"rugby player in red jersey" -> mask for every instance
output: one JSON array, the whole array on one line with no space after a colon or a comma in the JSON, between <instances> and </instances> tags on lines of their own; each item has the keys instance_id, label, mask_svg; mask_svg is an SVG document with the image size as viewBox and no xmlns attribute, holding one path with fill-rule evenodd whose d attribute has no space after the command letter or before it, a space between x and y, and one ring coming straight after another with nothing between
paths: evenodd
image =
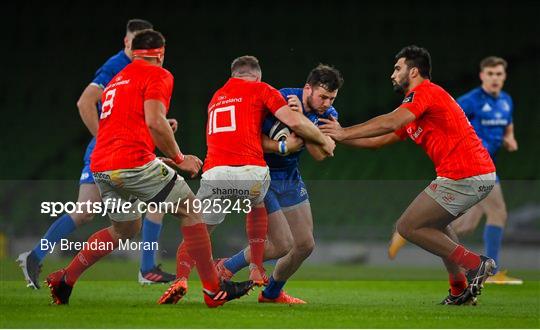
<instances>
[{"instance_id":1,"label":"rugby player in red jersey","mask_svg":"<svg viewBox=\"0 0 540 330\"><path fill-rule=\"evenodd\" d=\"M405 97L401 105L392 112L374 118L364 123L345 128L341 127L337 121L321 119L326 124L320 127L327 134L336 140L346 144L362 148L377 148L409 137L423 148L435 165L437 177L409 206L397 221L397 231L407 240L442 258L449 273L450 293L441 304L458 304L475 303L485 280L495 268L494 260L474 253L459 244L456 236L449 224L471 207L486 197L495 184L495 167L487 151L483 146L459 105L443 88L431 82L431 57L426 49L415 46L409 46L402 49L395 57L396 62L391 78L395 91L404 93Z\"/></svg>"},{"instance_id":2,"label":"rugby player in red jersey","mask_svg":"<svg viewBox=\"0 0 540 330\"><path fill-rule=\"evenodd\" d=\"M68 266L49 275L47 281L55 304L67 304L74 284L85 270L119 246L119 240L131 239L139 232L141 225L141 201L148 203L179 203L176 211L166 210L181 219L182 231L187 251L196 264L203 286L204 300L209 307L216 307L247 293L253 285L250 281L239 283L220 281L212 260L211 245L208 233L200 215L189 206L195 197L184 180L175 170L182 170L194 176L199 172L202 162L195 156L182 154L174 138L173 131L166 118L173 87L173 75L163 68L165 39L158 31L142 30L136 34L132 42L133 61L115 76L103 92L101 113L96 145L91 158L91 170L110 218L112 225L95 233L89 238L86 246L79 252ZM154 153L155 146L168 158L158 159ZM112 210L110 205L116 205Z\"/></svg>"},{"instance_id":3,"label":"rugby player in red jersey","mask_svg":"<svg viewBox=\"0 0 540 330\"><path fill-rule=\"evenodd\" d=\"M316 126L300 112L292 111L278 90L261 81L262 73L258 60L252 56L242 56L233 61L231 67L231 78L219 89L214 94L208 106L207 142L208 149L204 165L201 185L196 197L203 201L211 201L210 212L203 212L203 218L210 232L225 219L226 212L221 211L233 201L241 201L250 205L246 221L246 228L250 250L250 280L259 285L264 284L267 279L262 266L268 220L264 200L270 181L269 170L265 161L261 138L263 120L269 112L293 130L297 135L312 143L324 156L332 156L336 144L332 139L322 134ZM177 254L185 256L177 264L177 281L171 285L171 289L179 282L186 283L193 263L181 245ZM167 292L162 298L168 301ZM214 209L214 205L219 205L219 209Z\"/></svg>"}]
</instances>

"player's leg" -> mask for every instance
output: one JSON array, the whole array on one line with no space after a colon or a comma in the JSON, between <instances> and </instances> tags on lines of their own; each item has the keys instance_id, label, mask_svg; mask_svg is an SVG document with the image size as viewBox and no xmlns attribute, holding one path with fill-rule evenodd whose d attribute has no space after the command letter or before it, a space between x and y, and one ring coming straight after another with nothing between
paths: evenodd
<instances>
[{"instance_id":1,"label":"player's leg","mask_svg":"<svg viewBox=\"0 0 540 330\"><path fill-rule=\"evenodd\" d=\"M178 203L176 209L172 214L181 220L181 229L183 236L183 245L190 263L194 263L203 286L204 299L208 307L217 307L230 300L238 298L246 294L253 285L251 281L238 283L226 281L220 281L212 259L212 250L209 233L200 212L201 208L200 199L195 197L189 187L181 177L175 175L169 183L175 182L167 185L169 191L161 191L161 195L166 196L165 202L171 202ZM186 293L187 283L185 279L178 278L161 297L158 301L159 304L175 303ZM203 175L199 192L203 195L212 194L212 188ZM216 219L216 224L222 222L225 214L212 214ZM177 264L186 261L180 259L183 254L177 253ZM178 252L182 252L183 248L179 247Z\"/></svg>"},{"instance_id":2,"label":"player's leg","mask_svg":"<svg viewBox=\"0 0 540 330\"><path fill-rule=\"evenodd\" d=\"M500 183L497 183L489 195L482 201L482 205L485 211L487 218L483 234L485 253L488 257L492 258L499 266L499 254L502 244L503 233L507 220L507 211ZM486 283L503 284L521 284L524 282L520 279L511 277L507 275L507 270L497 272L486 281Z\"/></svg>"},{"instance_id":3,"label":"player's leg","mask_svg":"<svg viewBox=\"0 0 540 330\"><path fill-rule=\"evenodd\" d=\"M446 258L442 258L449 275L449 285L450 287L448 296L440 303L444 305L451 305L474 304L476 303L476 297L473 297L470 293L466 291L468 285L466 276L461 267ZM449 224L444 231L454 242L459 243L459 239L457 235Z\"/></svg>"},{"instance_id":4,"label":"player's leg","mask_svg":"<svg viewBox=\"0 0 540 330\"><path fill-rule=\"evenodd\" d=\"M125 213L108 212L112 225L93 234L88 240L81 251L74 257L69 265L65 268L52 273L47 278L47 282L54 304L67 304L73 287L75 283L83 272L99 260L110 253L117 248L120 239L131 239L140 231L141 223L140 219L141 215L138 211L138 206L140 202L124 192L116 190L111 184L100 183L101 193L106 206L109 200L115 201L120 205L129 204L125 209ZM134 203L129 202L133 199Z\"/></svg>"},{"instance_id":5,"label":"player's leg","mask_svg":"<svg viewBox=\"0 0 540 330\"><path fill-rule=\"evenodd\" d=\"M267 239L265 243L264 260L275 259L282 257L289 251L292 245L292 236L287 222L279 204L278 194L283 183L282 180L277 179L270 181L270 186L266 194L264 199L266 210L268 217L268 222ZM236 273L250 264L251 260L251 252L248 246L230 258L218 260L216 265L221 277L226 278L230 278Z\"/></svg>"},{"instance_id":6,"label":"player's leg","mask_svg":"<svg viewBox=\"0 0 540 330\"><path fill-rule=\"evenodd\" d=\"M294 206L284 208L284 213L290 228L293 238L293 244L291 250L283 257L279 259L271 277L268 285L259 298L259 302L280 302L294 304L305 303L303 300L289 296L283 292L283 288L287 280L297 271L300 266L310 255L315 247L315 243L313 235L313 219L310 205L308 199Z\"/></svg>"},{"instance_id":7,"label":"player's leg","mask_svg":"<svg viewBox=\"0 0 540 330\"><path fill-rule=\"evenodd\" d=\"M281 209L277 209L277 210L268 214L268 226L267 239L265 245L264 260L271 260L280 258L287 254L292 247L293 239L288 223ZM220 259L216 265L221 277L229 279L236 273L250 264L250 249L249 246L227 259ZM266 202L267 212L269 209L269 204ZM268 198L268 194L265 199L266 201Z\"/></svg>"},{"instance_id":8,"label":"player's leg","mask_svg":"<svg viewBox=\"0 0 540 330\"><path fill-rule=\"evenodd\" d=\"M466 210L485 198L493 186L495 177L494 173L456 181L448 179L438 179L421 193L417 197L404 212L398 221L397 226L398 231L403 237L430 252L454 263L465 269L469 284L469 290L474 297L478 294L487 276L491 275L496 263L492 259L473 253L452 240L444 231L448 224Z\"/></svg>"},{"instance_id":9,"label":"player's leg","mask_svg":"<svg viewBox=\"0 0 540 330\"><path fill-rule=\"evenodd\" d=\"M57 243L62 239L67 237L78 227L92 220L95 215L83 207L80 213L76 213L64 214L55 220L44 235L32 250L24 252L19 255L17 260L22 268L24 275L29 287L36 289L40 289L39 280L39 275L44 258L48 255L52 243ZM82 179L85 176L81 176L81 182L79 188L78 201L83 203L88 201L92 203L100 201L99 191L91 178ZM41 244L43 241L50 244Z\"/></svg>"},{"instance_id":10,"label":"player's leg","mask_svg":"<svg viewBox=\"0 0 540 330\"><path fill-rule=\"evenodd\" d=\"M261 286L267 283L268 279L263 266L264 253L268 227L268 217L264 202L261 201L260 203L256 204L246 216L246 231L249 247L250 263L249 267L250 271L249 279L253 281L255 285Z\"/></svg>"},{"instance_id":11,"label":"player's leg","mask_svg":"<svg viewBox=\"0 0 540 330\"><path fill-rule=\"evenodd\" d=\"M139 283L144 284L163 283L167 283L172 281L176 278L174 274L171 274L162 270L160 265L156 265L156 257L157 251L152 249L143 249L141 252L141 264L138 275ZM142 226L142 241L149 244L148 246L156 246L160 236L164 214L157 212L149 212L146 213Z\"/></svg>"}]
</instances>

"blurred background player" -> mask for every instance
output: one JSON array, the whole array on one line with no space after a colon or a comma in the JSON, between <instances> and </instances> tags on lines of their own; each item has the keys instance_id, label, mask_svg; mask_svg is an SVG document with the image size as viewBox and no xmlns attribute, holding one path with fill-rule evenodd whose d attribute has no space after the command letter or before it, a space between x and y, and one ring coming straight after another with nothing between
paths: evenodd
<instances>
[{"instance_id":1,"label":"blurred background player","mask_svg":"<svg viewBox=\"0 0 540 330\"><path fill-rule=\"evenodd\" d=\"M514 135L514 127L512 118L513 110L512 98L502 90L506 79L506 73L507 63L503 58L491 56L480 61L480 74L481 86L458 98L457 101L465 113L492 159L495 163L497 153L503 145L508 152L517 151L518 145ZM499 253L502 242L503 232L507 218L507 213L499 178L489 195L482 201L473 207L455 221L451 225L459 237L472 233L476 228L484 214L486 215L486 222L483 235L485 254L499 264ZM498 272L487 279L485 283L508 284L523 284L522 280L508 276L506 270ZM402 237L395 233L389 248L389 256L393 258L406 241Z\"/></svg>"},{"instance_id":2,"label":"blurred background player","mask_svg":"<svg viewBox=\"0 0 540 330\"><path fill-rule=\"evenodd\" d=\"M233 194L232 198L252 200L252 211L247 215L246 228L249 242L250 268L250 279L264 284L267 280L262 265L267 233L268 220L264 200L270 181L269 170L265 161L261 138L264 119L269 112L307 141L318 147L324 156L332 156L335 145L333 140L323 135L314 124L298 111L292 111L283 97L277 90L262 81L262 72L257 58L250 56L242 56L233 61L231 67L231 77L223 87L216 91L208 107L207 144L208 148L201 185L196 197L202 200L215 200L231 198L229 191L250 191L249 196ZM187 280L193 263L182 247L177 254L184 255L183 261L177 263L177 278ZM204 213L203 218L210 232L225 219L225 213ZM226 191L228 195L222 195L219 191Z\"/></svg>"},{"instance_id":3,"label":"blurred background player","mask_svg":"<svg viewBox=\"0 0 540 330\"><path fill-rule=\"evenodd\" d=\"M114 201L122 206L108 211L112 225L93 234L88 240L89 244L76 255L68 266L49 275L47 281L55 304L67 304L74 284L83 272L103 257L109 254L119 245L119 241L133 238L141 228L140 202L153 203L171 202L176 204L168 212L177 216L181 221L181 229L188 253L195 261L203 285L204 299L208 307L215 307L245 294L252 286L251 282L238 283L220 282L212 260L209 235L200 215L189 207L195 198L185 180L176 173L175 169L184 171L194 177L199 171L203 163L195 156L182 154L166 117L168 111L173 88L173 77L170 72L162 68L165 50L165 39L159 32L148 29L138 32L134 37L132 43L134 61L117 74L103 92L100 125L90 166L103 203ZM174 299L184 289L180 284L168 290L169 298ZM156 146L168 159L157 159L154 153Z\"/></svg>"},{"instance_id":4,"label":"blurred background player","mask_svg":"<svg viewBox=\"0 0 540 330\"><path fill-rule=\"evenodd\" d=\"M102 92L114 76L132 61L131 43L135 32L146 29L153 29L152 24L146 20L138 19L131 19L127 23L123 49L106 61L96 72L94 79L85 89L78 100L77 105L81 118L93 137L86 149L84 157L84 164L79 183L78 202L90 201L91 203L100 201L99 193L90 170L90 158L95 146L95 139L98 129L98 118L101 111L101 100ZM67 213L59 217L49 228L43 237L51 243L58 242L62 239L68 237L76 228L89 222L94 218L94 214L88 212L84 207L81 213ZM39 289L39 276L44 258L50 251L41 248L39 241L33 250L25 252L19 255L18 260L30 288ZM145 284L167 282L174 280L175 275L162 271L155 261L156 250L142 250L141 255L141 265L138 277L140 283ZM142 238L143 242L157 242L160 234L163 215L158 213L147 213L146 217L143 222L143 233ZM168 119L175 132L178 123L173 119Z\"/></svg>"},{"instance_id":5,"label":"blurred background player","mask_svg":"<svg viewBox=\"0 0 540 330\"><path fill-rule=\"evenodd\" d=\"M307 191L299 170L299 159L304 141L293 133L284 141L276 141L269 138L271 128L277 120L272 114L264 120L263 131L263 146L265 153L265 159L270 169L271 182L265 201L269 226L264 256L265 260L279 259L267 286L259 295L259 302L268 303L303 304L305 301L291 296L282 290L286 282L310 255L315 245L313 234L313 219ZM319 118L338 118L338 113L332 105L343 82L340 72L333 67L321 64L311 71L303 88L282 88L280 92L292 110L302 113L314 124L318 125ZM249 246L229 259L221 259L217 264L221 277L230 278L241 269L249 265L250 259ZM305 146L317 161L325 158L316 145L308 142Z\"/></svg>"},{"instance_id":6,"label":"blurred background player","mask_svg":"<svg viewBox=\"0 0 540 330\"><path fill-rule=\"evenodd\" d=\"M397 229L400 235L431 253L442 258L449 273L450 293L441 303L447 305L455 305L476 303L476 298L488 276L493 274L496 265L493 259L476 254L458 243L458 239L449 224L468 209L483 200L493 188L496 178L495 167L488 153L457 103L443 88L431 82L431 57L426 49L415 46L409 46L402 49L395 57L394 71L391 76L394 90L405 95L401 105L390 113L376 117L364 123L343 129L336 120L319 119L326 124L321 126L322 130L337 141L344 141L348 144L358 147L377 148L409 137L423 148L434 163L437 175L436 179L417 196L400 217L397 222Z\"/></svg>"}]
</instances>

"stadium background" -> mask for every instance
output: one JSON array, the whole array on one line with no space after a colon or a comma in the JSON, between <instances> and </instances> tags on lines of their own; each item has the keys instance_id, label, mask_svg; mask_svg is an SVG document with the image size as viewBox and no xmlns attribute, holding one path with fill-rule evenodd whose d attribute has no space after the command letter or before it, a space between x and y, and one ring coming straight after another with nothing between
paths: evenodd
<instances>
[{"instance_id":1,"label":"stadium background","mask_svg":"<svg viewBox=\"0 0 540 330\"><path fill-rule=\"evenodd\" d=\"M367 4L354 1L327 1L276 3L246 1L222 2L185 1L181 2L111 1L42 3L27 1L5 5L7 24L4 42L0 104L3 111L1 149L0 227L3 255L17 253L42 234L53 220L39 213L39 202L75 200L84 151L91 136L81 121L75 104L80 94L103 62L122 48L126 20L134 17L148 19L167 37L166 67L176 77L170 116L179 119L180 129L176 136L183 151L203 156L205 152L204 135L206 105L214 91L227 80L231 59L244 54L256 55L262 63L264 80L276 87L302 87L310 69L320 63L333 64L344 74L345 82L334 105L340 112L342 125L354 124L394 109L402 98L392 92L390 81L394 54L404 45L417 44L429 49L433 59L433 81L443 86L455 97L479 85L478 62L487 55L500 55L509 61L508 78L505 88L514 98L516 135L521 149L513 154L501 151L497 171L503 179L510 215L523 220L519 228L510 228L507 242L538 244L540 189L540 129L540 44L537 17L540 7L536 1L510 2L495 5L490 2L444 3L405 1L393 3L381 2ZM413 196L434 176L433 166L420 148L408 141L379 151L355 150L339 145L333 159L318 165L305 156L301 169L310 189L314 214L316 235L319 242L341 240L385 241L394 221ZM229 233L216 240L216 249L230 250L241 245L242 232L236 219L227 222L223 230ZM176 224L169 220L161 238L172 256L179 238ZM108 224L103 218L75 232L72 239L83 240L94 230ZM479 229L472 240L479 243Z\"/></svg>"}]
</instances>

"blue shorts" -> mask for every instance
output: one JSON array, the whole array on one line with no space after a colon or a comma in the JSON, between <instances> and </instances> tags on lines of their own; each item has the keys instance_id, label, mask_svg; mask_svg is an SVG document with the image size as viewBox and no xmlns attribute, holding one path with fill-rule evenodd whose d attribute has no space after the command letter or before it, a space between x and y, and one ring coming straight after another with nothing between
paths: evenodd
<instances>
[{"instance_id":1,"label":"blue shorts","mask_svg":"<svg viewBox=\"0 0 540 330\"><path fill-rule=\"evenodd\" d=\"M293 167L292 169L280 169L278 170L270 168L271 183L268 191L265 197L265 204L268 214L275 212L283 208L288 208L304 202L309 199L306 187L301 177L297 167Z\"/></svg>"},{"instance_id":2,"label":"blue shorts","mask_svg":"<svg viewBox=\"0 0 540 330\"><path fill-rule=\"evenodd\" d=\"M93 174L92 173L90 169L90 158L95 146L96 140L97 139L93 138L88 145L85 152L84 159L83 158L84 165L80 178L79 184L94 184Z\"/></svg>"}]
</instances>

